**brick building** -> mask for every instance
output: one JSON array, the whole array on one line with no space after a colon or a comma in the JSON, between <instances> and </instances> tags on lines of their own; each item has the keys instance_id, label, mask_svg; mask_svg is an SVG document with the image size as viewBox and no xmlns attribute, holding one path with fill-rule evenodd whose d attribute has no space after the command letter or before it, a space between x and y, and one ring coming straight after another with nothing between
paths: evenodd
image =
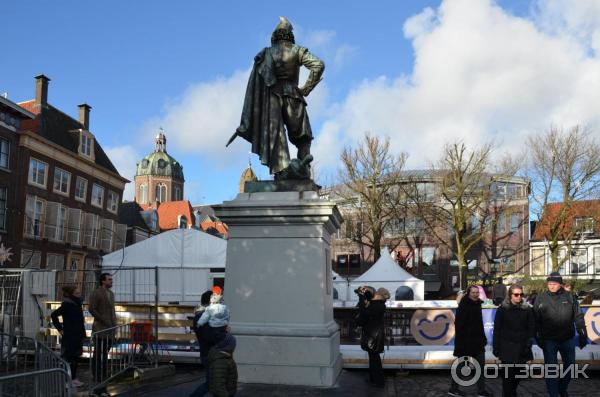
<instances>
[{"instance_id":1,"label":"brick building","mask_svg":"<svg viewBox=\"0 0 600 397\"><path fill-rule=\"evenodd\" d=\"M17 201L13 209L18 214L13 231L16 240L13 250L15 254L11 265L31 268L76 269L93 268L99 266L102 255L124 246L126 227L118 222L118 210L125 185L128 181L119 174L90 129L90 106L86 104L79 105L79 120L74 119L48 103L48 87L50 79L42 75L36 77L35 99L19 103L20 107L34 116L24 119L19 126L14 190Z\"/></svg>"},{"instance_id":2,"label":"brick building","mask_svg":"<svg viewBox=\"0 0 600 397\"><path fill-rule=\"evenodd\" d=\"M498 199L504 203L504 208L495 225L490 231L485 233L480 243L467 253L468 269L467 277L471 279L492 279L500 275L518 272L528 274L529 270L529 257L528 248L529 232L528 221L529 207L528 203L529 183L526 179L515 177L497 181L494 186ZM402 219L393 220L384 232L383 246L389 245L396 246L392 254L400 266L415 276L425 280L426 295L430 298L448 295L459 286L458 264L452 251L427 231L424 223L417 213ZM332 242L332 252L333 268L342 277L354 278L369 269L373 263L373 254L368 247L357 243L351 239L363 225L359 222L352 219L351 208L339 202L339 206L345 218L344 223ZM433 200L436 196L436 178L431 177L427 171L405 171L412 184L417 180L418 188L430 192ZM335 189L321 191L321 195L336 200L334 193ZM452 230L446 228L442 231L451 239Z\"/></svg>"}]
</instances>

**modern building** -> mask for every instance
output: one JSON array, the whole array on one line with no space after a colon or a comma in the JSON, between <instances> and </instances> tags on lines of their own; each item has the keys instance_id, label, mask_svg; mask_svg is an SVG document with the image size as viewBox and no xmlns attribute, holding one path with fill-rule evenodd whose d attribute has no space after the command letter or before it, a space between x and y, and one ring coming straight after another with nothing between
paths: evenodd
<instances>
[{"instance_id":1,"label":"modern building","mask_svg":"<svg viewBox=\"0 0 600 397\"><path fill-rule=\"evenodd\" d=\"M494 188L497 200L502 203L502 213L499 214L494 227L484 234L480 242L467 253L468 269L467 277L472 280L490 280L504 274L519 273L529 274L528 238L529 234L529 207L528 203L529 181L520 177L504 178L499 176L495 179ZM447 295L459 288L459 269L452 250L428 232L425 224L419 213L408 213L405 218L392 220L389 227L384 231L383 246L389 246L393 249L392 256L397 260L398 264L411 274L426 281L425 290L428 298ZM348 205L340 200L338 204L345 218L344 223L332 242L333 269L342 277L352 279L366 272L374 262L373 252L365 245L354 241L363 229L362 222L354 218L352 212L354 205ZM432 200L436 200L439 195L439 180L431 175L429 171L407 170L405 174L407 183L416 183L423 192L429 192ZM445 237L445 241L452 241L453 228L447 227L437 233ZM321 190L321 195L337 201L333 188ZM468 227L477 227L474 220Z\"/></svg>"},{"instance_id":2,"label":"modern building","mask_svg":"<svg viewBox=\"0 0 600 397\"><path fill-rule=\"evenodd\" d=\"M552 203L548 204L541 219L533 224L530 245L530 257L531 265L529 275L534 276L545 277L553 270L550 252L549 243L552 239L552 226L559 231L558 250L558 257L562 264L558 270L563 276L582 279L593 279L600 278L600 200L574 201L567 206L562 203ZM562 210L567 211L563 221L560 220Z\"/></svg>"},{"instance_id":3,"label":"modern building","mask_svg":"<svg viewBox=\"0 0 600 397\"><path fill-rule=\"evenodd\" d=\"M42 74L36 78L35 99L19 103L20 107L33 116L23 119L20 124L17 159L14 171L16 180L14 193L17 200L14 207L19 217L13 233L20 240L13 245L14 259L10 265L32 268L69 269L76 270L98 268L102 255L123 247L125 243L126 226L118 222L118 212L125 184L130 181L120 175L106 154L90 128L90 106L86 104L79 105L79 118L75 119L48 103L48 87L50 79Z\"/></svg>"}]
</instances>

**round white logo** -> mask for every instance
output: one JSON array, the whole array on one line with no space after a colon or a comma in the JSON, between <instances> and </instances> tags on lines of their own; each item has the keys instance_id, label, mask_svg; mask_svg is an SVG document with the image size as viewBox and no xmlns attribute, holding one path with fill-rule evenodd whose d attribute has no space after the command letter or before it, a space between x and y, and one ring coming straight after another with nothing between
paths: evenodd
<instances>
[{"instance_id":1,"label":"round white logo","mask_svg":"<svg viewBox=\"0 0 600 397\"><path fill-rule=\"evenodd\" d=\"M479 363L471 357L467 356L463 356L454 360L451 369L451 374L453 379L458 385L467 387L475 384L479 379L482 373L481 367Z\"/></svg>"}]
</instances>

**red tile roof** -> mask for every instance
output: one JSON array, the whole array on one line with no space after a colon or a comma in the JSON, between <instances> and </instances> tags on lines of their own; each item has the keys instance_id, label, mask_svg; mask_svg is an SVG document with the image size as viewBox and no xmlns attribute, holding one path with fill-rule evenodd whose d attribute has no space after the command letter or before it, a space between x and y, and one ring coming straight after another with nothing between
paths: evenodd
<instances>
[{"instance_id":1,"label":"red tile roof","mask_svg":"<svg viewBox=\"0 0 600 397\"><path fill-rule=\"evenodd\" d=\"M600 200L587 200L583 201L576 201L571 203L568 209L566 221L561 227L563 234L563 238L572 229L575 218L584 217L591 217L595 219L595 235L600 235ZM550 237L550 227L563 207L563 203L551 203L547 205L542 218L538 223L532 236L531 240L535 240L539 241Z\"/></svg>"},{"instance_id":2,"label":"red tile roof","mask_svg":"<svg viewBox=\"0 0 600 397\"><path fill-rule=\"evenodd\" d=\"M182 201L172 201L160 203L157 210L160 230L163 231L175 229L179 228L178 220L180 215L186 216L188 228L194 224L194 217L192 207L189 201L184 200Z\"/></svg>"},{"instance_id":3,"label":"red tile roof","mask_svg":"<svg viewBox=\"0 0 600 397\"><path fill-rule=\"evenodd\" d=\"M227 225L220 221L205 221L200 224L201 229L206 232L208 229L213 228L217 230L221 235L226 236L228 235L228 229Z\"/></svg>"}]
</instances>

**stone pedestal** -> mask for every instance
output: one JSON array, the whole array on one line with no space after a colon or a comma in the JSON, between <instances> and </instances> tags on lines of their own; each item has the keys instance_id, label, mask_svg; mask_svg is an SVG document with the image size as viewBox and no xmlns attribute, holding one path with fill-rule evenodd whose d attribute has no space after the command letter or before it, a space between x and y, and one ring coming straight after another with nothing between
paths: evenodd
<instances>
[{"instance_id":1,"label":"stone pedestal","mask_svg":"<svg viewBox=\"0 0 600 397\"><path fill-rule=\"evenodd\" d=\"M226 269L225 300L231 311L230 325L238 343L234 356L237 362L240 382L318 386L333 386L340 372L342 363L339 347L339 329L333 318L330 236L339 228L341 217L334 203L319 199L315 191L291 192L241 193L233 200L214 207L216 215L229 226Z\"/></svg>"}]
</instances>

